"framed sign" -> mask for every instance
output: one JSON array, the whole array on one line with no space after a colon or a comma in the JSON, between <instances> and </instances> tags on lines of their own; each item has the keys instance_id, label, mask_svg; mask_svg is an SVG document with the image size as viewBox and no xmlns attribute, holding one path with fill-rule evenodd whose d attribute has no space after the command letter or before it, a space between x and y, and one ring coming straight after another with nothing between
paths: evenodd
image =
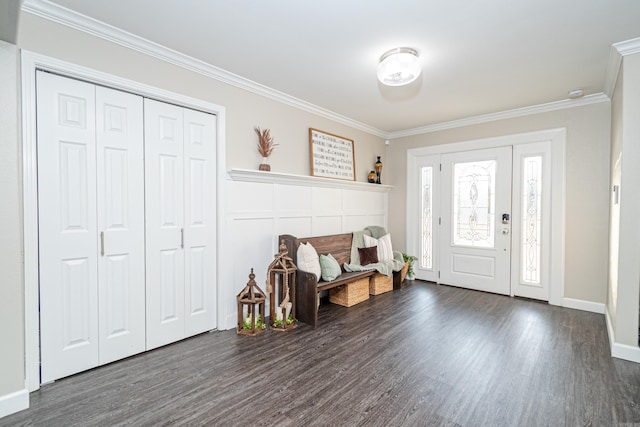
<instances>
[{"instance_id":1,"label":"framed sign","mask_svg":"<svg viewBox=\"0 0 640 427\"><path fill-rule=\"evenodd\" d=\"M355 181L356 177L354 155L354 141L349 139L314 129L310 127L309 131L310 149L310 168L312 176L350 180Z\"/></svg>"}]
</instances>

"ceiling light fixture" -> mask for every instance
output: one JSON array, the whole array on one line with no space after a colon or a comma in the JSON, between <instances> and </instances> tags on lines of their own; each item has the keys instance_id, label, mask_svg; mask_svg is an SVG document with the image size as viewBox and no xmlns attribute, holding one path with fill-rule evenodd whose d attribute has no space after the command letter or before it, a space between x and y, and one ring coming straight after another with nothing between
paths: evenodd
<instances>
[{"instance_id":1,"label":"ceiling light fixture","mask_svg":"<svg viewBox=\"0 0 640 427\"><path fill-rule=\"evenodd\" d=\"M380 58L377 73L378 78L381 83L390 86L399 86L406 85L416 80L421 73L421 69L418 52L414 49L406 47L401 47L392 49L384 53Z\"/></svg>"}]
</instances>

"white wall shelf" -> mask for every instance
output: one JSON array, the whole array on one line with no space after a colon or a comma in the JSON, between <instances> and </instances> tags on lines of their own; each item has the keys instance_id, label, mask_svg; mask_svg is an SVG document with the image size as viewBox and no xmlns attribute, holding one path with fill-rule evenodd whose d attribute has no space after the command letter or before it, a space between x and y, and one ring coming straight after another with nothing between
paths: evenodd
<instances>
[{"instance_id":1,"label":"white wall shelf","mask_svg":"<svg viewBox=\"0 0 640 427\"><path fill-rule=\"evenodd\" d=\"M231 180L238 181L294 185L313 187L326 187L330 188L372 191L388 193L393 189L393 186L353 181L340 180L336 179L280 173L241 169L232 169L228 171L228 175Z\"/></svg>"}]
</instances>

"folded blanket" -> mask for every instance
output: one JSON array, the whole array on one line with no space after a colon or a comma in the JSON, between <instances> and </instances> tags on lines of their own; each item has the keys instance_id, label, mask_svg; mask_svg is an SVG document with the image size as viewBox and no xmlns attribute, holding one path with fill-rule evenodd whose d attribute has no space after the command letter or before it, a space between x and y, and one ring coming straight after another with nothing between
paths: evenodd
<instances>
[{"instance_id":1,"label":"folded blanket","mask_svg":"<svg viewBox=\"0 0 640 427\"><path fill-rule=\"evenodd\" d=\"M365 230L353 232L351 253L350 256L351 265L360 265L360 259L359 255L358 248L362 248L365 247L363 235L367 235L372 237L370 232L365 229ZM358 271L364 271L362 270L355 270Z\"/></svg>"},{"instance_id":2,"label":"folded blanket","mask_svg":"<svg viewBox=\"0 0 640 427\"><path fill-rule=\"evenodd\" d=\"M363 235L367 235L375 238L379 238L386 234L386 232L383 227L373 226L368 226L365 230L353 232L350 264L345 263L344 266L345 271L350 272L375 270L388 277L392 275L393 271L400 271L404 265L402 254L394 251L394 259L372 264L369 264L365 266L360 265L360 259L358 249L359 248L365 247Z\"/></svg>"},{"instance_id":3,"label":"folded blanket","mask_svg":"<svg viewBox=\"0 0 640 427\"><path fill-rule=\"evenodd\" d=\"M404 265L404 262L399 261L396 259L392 259L394 260L389 260L364 266L357 264L349 264L345 263L344 266L345 271L349 272L364 271L375 270L384 275L388 277L392 275L393 271L400 271Z\"/></svg>"},{"instance_id":4,"label":"folded blanket","mask_svg":"<svg viewBox=\"0 0 640 427\"><path fill-rule=\"evenodd\" d=\"M364 229L368 231L369 231L371 237L378 239L387 234L387 233L384 227L378 226L369 226Z\"/></svg>"}]
</instances>

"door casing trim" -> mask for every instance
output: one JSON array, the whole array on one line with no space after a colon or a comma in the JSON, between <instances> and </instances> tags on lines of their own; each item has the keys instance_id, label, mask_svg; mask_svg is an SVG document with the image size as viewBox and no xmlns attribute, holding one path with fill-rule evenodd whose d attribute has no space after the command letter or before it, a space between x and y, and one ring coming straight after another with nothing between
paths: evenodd
<instances>
[{"instance_id":1,"label":"door casing trim","mask_svg":"<svg viewBox=\"0 0 640 427\"><path fill-rule=\"evenodd\" d=\"M420 157L450 153L460 152L549 141L551 146L551 181L552 185L551 202L551 229L549 283L549 304L553 305L562 306L564 296L565 242L566 194L566 127L533 132L509 135L408 149L407 154L406 216L405 220L407 249L412 253L418 253L418 248L412 245L413 240L411 230L416 228L409 225L416 222L415 212L419 211L419 201L414 196L418 190L414 172L418 165Z\"/></svg>"}]
</instances>

